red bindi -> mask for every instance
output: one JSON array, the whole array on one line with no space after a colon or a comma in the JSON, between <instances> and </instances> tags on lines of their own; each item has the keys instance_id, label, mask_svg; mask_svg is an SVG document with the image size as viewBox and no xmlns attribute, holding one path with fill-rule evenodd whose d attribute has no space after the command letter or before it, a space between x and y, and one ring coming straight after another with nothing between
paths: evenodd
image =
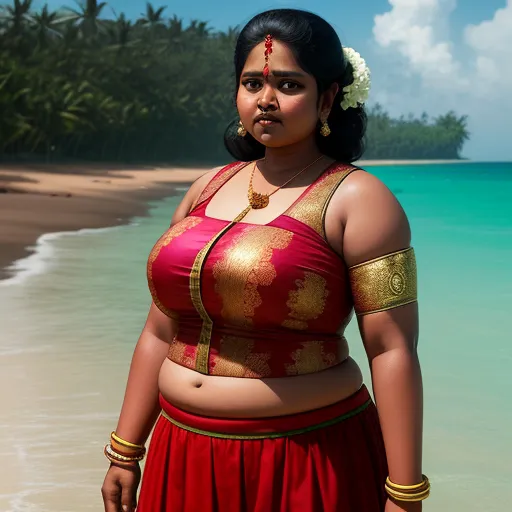
<instances>
[{"instance_id":1,"label":"red bindi","mask_svg":"<svg viewBox=\"0 0 512 512\"><path fill-rule=\"evenodd\" d=\"M269 57L273 50L273 40L271 35L270 34L265 37L265 63L263 71L263 75L266 80L269 74L270 73L268 64L269 60Z\"/></svg>"}]
</instances>

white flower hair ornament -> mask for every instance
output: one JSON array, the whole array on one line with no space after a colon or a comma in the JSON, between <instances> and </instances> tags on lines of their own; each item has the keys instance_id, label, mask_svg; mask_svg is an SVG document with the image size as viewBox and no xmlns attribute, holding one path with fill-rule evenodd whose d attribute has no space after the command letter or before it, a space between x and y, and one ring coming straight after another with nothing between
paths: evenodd
<instances>
[{"instance_id":1,"label":"white flower hair ornament","mask_svg":"<svg viewBox=\"0 0 512 512\"><path fill-rule=\"evenodd\" d=\"M345 58L351 65L353 69L353 83L350 85L343 88L344 96L341 105L342 109L355 108L360 104L364 104L368 98L371 85L370 70L361 55L353 49L344 47L343 51Z\"/></svg>"}]
</instances>

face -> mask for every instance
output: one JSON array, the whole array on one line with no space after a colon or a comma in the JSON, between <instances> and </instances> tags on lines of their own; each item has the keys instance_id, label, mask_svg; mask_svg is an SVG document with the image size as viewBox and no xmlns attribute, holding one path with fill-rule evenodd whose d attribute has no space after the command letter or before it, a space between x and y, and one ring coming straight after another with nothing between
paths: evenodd
<instances>
[{"instance_id":1,"label":"face","mask_svg":"<svg viewBox=\"0 0 512 512\"><path fill-rule=\"evenodd\" d=\"M315 78L300 68L294 56L285 44L275 40L268 60L269 74L266 79L263 74L265 63L265 46L263 41L250 52L241 75L237 98L237 106L241 121L248 132L258 141L268 147L280 147L293 144L314 136L318 120L326 118L330 110L337 88L336 84L319 99ZM263 113L258 105L265 109L267 113Z\"/></svg>"}]
</instances>

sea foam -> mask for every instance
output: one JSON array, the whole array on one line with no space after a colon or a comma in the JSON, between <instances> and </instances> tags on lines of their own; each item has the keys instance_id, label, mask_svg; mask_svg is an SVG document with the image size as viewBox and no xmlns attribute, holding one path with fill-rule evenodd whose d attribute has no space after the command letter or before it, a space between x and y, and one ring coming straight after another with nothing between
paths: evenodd
<instances>
[{"instance_id":1,"label":"sea foam","mask_svg":"<svg viewBox=\"0 0 512 512\"><path fill-rule=\"evenodd\" d=\"M125 225L114 226L99 228L85 228L74 231L65 231L41 234L38 238L33 246L27 246L26 250L33 251L27 256L16 260L7 267L7 271L15 273L12 276L0 281L0 286L7 286L18 285L24 282L31 277L42 274L57 264L56 251L55 242L65 237L77 236L81 236L116 230L127 226ZM138 225L134 222L127 225Z\"/></svg>"}]
</instances>

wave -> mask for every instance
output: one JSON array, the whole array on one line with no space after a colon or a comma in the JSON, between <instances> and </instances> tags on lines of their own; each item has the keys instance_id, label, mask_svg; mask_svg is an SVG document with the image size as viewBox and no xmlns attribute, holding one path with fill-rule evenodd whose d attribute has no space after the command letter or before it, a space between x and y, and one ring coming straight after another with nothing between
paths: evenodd
<instances>
[{"instance_id":1,"label":"wave","mask_svg":"<svg viewBox=\"0 0 512 512\"><path fill-rule=\"evenodd\" d=\"M0 287L19 285L23 283L28 279L44 273L57 264L56 257L56 250L55 241L65 237L76 236L82 236L121 229L127 226L135 226L139 223L134 221L126 224L114 226L97 228L83 228L78 230L47 233L40 235L33 246L27 246L26 250L33 251L29 255L20 259L16 260L5 269L10 272L15 272L12 276L0 281Z\"/></svg>"}]
</instances>

